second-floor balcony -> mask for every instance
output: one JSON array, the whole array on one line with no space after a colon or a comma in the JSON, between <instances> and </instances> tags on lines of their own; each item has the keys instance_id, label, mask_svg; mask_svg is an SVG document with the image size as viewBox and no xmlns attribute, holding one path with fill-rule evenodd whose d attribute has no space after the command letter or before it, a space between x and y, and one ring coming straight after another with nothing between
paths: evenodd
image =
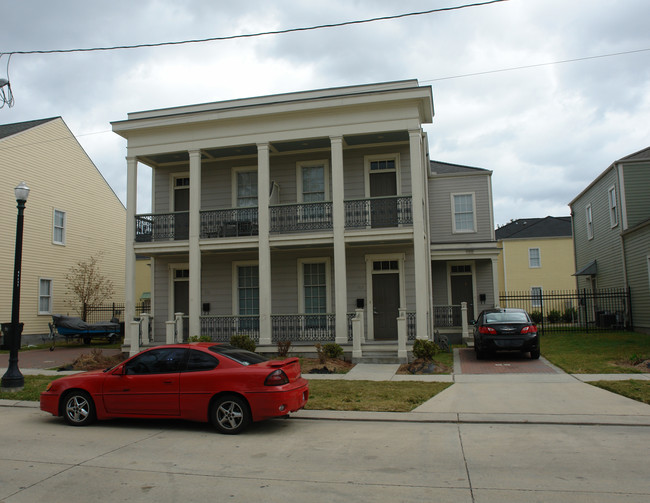
<instances>
[{"instance_id":1,"label":"second-floor balcony","mask_svg":"<svg viewBox=\"0 0 650 503\"><path fill-rule=\"evenodd\" d=\"M412 196L390 196L344 201L345 221L345 229L357 229L396 228L413 225ZM332 230L333 226L333 203L329 201L292 204L273 205L269 207L269 216L270 232L275 234ZM200 239L231 238L257 236L259 232L257 207L204 210L200 211ZM189 212L184 212L145 214L136 215L136 242L150 242L187 240L189 236Z\"/></svg>"}]
</instances>

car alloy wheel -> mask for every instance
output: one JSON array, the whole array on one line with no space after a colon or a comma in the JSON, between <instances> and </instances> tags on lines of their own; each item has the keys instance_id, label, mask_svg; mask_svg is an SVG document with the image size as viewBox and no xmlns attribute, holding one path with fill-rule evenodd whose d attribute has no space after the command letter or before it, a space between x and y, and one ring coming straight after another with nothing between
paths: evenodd
<instances>
[{"instance_id":1,"label":"car alloy wheel","mask_svg":"<svg viewBox=\"0 0 650 503\"><path fill-rule=\"evenodd\" d=\"M211 421L214 427L222 433L229 434L237 434L247 427L251 420L251 415L249 411L248 405L241 397L235 396L224 396L216 400L211 407Z\"/></svg>"},{"instance_id":2,"label":"car alloy wheel","mask_svg":"<svg viewBox=\"0 0 650 503\"><path fill-rule=\"evenodd\" d=\"M95 410L93 401L88 393L79 390L71 392L65 395L64 400L64 410L63 416L67 423L74 426L84 426L92 423L95 419Z\"/></svg>"}]
</instances>

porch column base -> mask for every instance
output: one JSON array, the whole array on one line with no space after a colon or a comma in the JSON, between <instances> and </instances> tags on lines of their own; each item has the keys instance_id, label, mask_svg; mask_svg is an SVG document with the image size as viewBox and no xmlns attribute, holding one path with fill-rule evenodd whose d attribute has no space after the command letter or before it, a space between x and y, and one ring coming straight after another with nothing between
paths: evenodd
<instances>
[{"instance_id":1,"label":"porch column base","mask_svg":"<svg viewBox=\"0 0 650 503\"><path fill-rule=\"evenodd\" d=\"M461 313L462 335L462 342L469 347L473 347L474 344L473 335L470 337L469 333L469 329L467 311L467 303L462 301L461 306Z\"/></svg>"},{"instance_id":2,"label":"porch column base","mask_svg":"<svg viewBox=\"0 0 650 503\"><path fill-rule=\"evenodd\" d=\"M130 338L130 345L129 356L132 356L140 352L140 322L136 321L132 321L129 328Z\"/></svg>"}]
</instances>

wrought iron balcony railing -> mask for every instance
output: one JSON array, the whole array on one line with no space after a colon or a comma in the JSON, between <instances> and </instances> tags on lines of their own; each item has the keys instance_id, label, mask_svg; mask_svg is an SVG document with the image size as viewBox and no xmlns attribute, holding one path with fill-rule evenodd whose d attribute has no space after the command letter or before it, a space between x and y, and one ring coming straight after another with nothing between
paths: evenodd
<instances>
[{"instance_id":1,"label":"wrought iron balcony railing","mask_svg":"<svg viewBox=\"0 0 650 503\"><path fill-rule=\"evenodd\" d=\"M324 230L332 229L332 202L310 202L310 203L275 205L270 207L270 231L276 233L284 232Z\"/></svg>"},{"instance_id":2,"label":"wrought iron balcony railing","mask_svg":"<svg viewBox=\"0 0 650 503\"><path fill-rule=\"evenodd\" d=\"M329 342L335 340L335 314L322 314L273 315L271 315L272 329L272 342L284 341L301 342L299 341L318 342Z\"/></svg>"},{"instance_id":3,"label":"wrought iron balcony railing","mask_svg":"<svg viewBox=\"0 0 650 503\"><path fill-rule=\"evenodd\" d=\"M247 335L258 344L259 340L259 315L252 315L230 316L209 315L211 316L201 316L201 335L209 336L213 342L229 342L232 335Z\"/></svg>"},{"instance_id":4,"label":"wrought iron balcony railing","mask_svg":"<svg viewBox=\"0 0 650 503\"><path fill-rule=\"evenodd\" d=\"M135 242L150 242L176 240L184 240L188 239L189 233L189 211L159 214L148 214L136 215L136 229Z\"/></svg>"},{"instance_id":5,"label":"wrought iron balcony railing","mask_svg":"<svg viewBox=\"0 0 650 503\"><path fill-rule=\"evenodd\" d=\"M201 218L201 225L200 238L206 238L235 237L248 236L258 236L258 207L247 207L245 208L237 208L218 210L208 210L200 212Z\"/></svg>"},{"instance_id":6,"label":"wrought iron balcony railing","mask_svg":"<svg viewBox=\"0 0 650 503\"><path fill-rule=\"evenodd\" d=\"M345 228L370 228L397 227L407 225L411 225L413 221L412 210L412 196L389 196L366 199L345 201Z\"/></svg>"}]
</instances>

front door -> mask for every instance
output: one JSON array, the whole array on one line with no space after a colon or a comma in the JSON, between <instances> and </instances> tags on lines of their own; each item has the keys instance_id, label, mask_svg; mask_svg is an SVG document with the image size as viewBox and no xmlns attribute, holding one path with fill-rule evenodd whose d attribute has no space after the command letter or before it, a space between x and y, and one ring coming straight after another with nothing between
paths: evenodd
<instances>
[{"instance_id":1,"label":"front door","mask_svg":"<svg viewBox=\"0 0 650 503\"><path fill-rule=\"evenodd\" d=\"M468 320L474 320L473 295L473 285L472 274L467 275L451 275L451 298L452 305L460 305L462 301L467 303L467 312Z\"/></svg>"},{"instance_id":2,"label":"front door","mask_svg":"<svg viewBox=\"0 0 650 503\"><path fill-rule=\"evenodd\" d=\"M188 316L189 312L189 270L175 270L174 291L174 313L184 313L183 334L183 339L184 341L188 340L189 330Z\"/></svg>"},{"instance_id":3,"label":"front door","mask_svg":"<svg viewBox=\"0 0 650 503\"><path fill-rule=\"evenodd\" d=\"M373 310L373 327L375 340L397 340L397 319L399 315L400 296L399 289L399 273L390 273L388 274L374 274L372 278Z\"/></svg>"},{"instance_id":4,"label":"front door","mask_svg":"<svg viewBox=\"0 0 650 503\"><path fill-rule=\"evenodd\" d=\"M189 178L175 178L174 197L174 240L184 240L188 239L189 235Z\"/></svg>"}]
</instances>

